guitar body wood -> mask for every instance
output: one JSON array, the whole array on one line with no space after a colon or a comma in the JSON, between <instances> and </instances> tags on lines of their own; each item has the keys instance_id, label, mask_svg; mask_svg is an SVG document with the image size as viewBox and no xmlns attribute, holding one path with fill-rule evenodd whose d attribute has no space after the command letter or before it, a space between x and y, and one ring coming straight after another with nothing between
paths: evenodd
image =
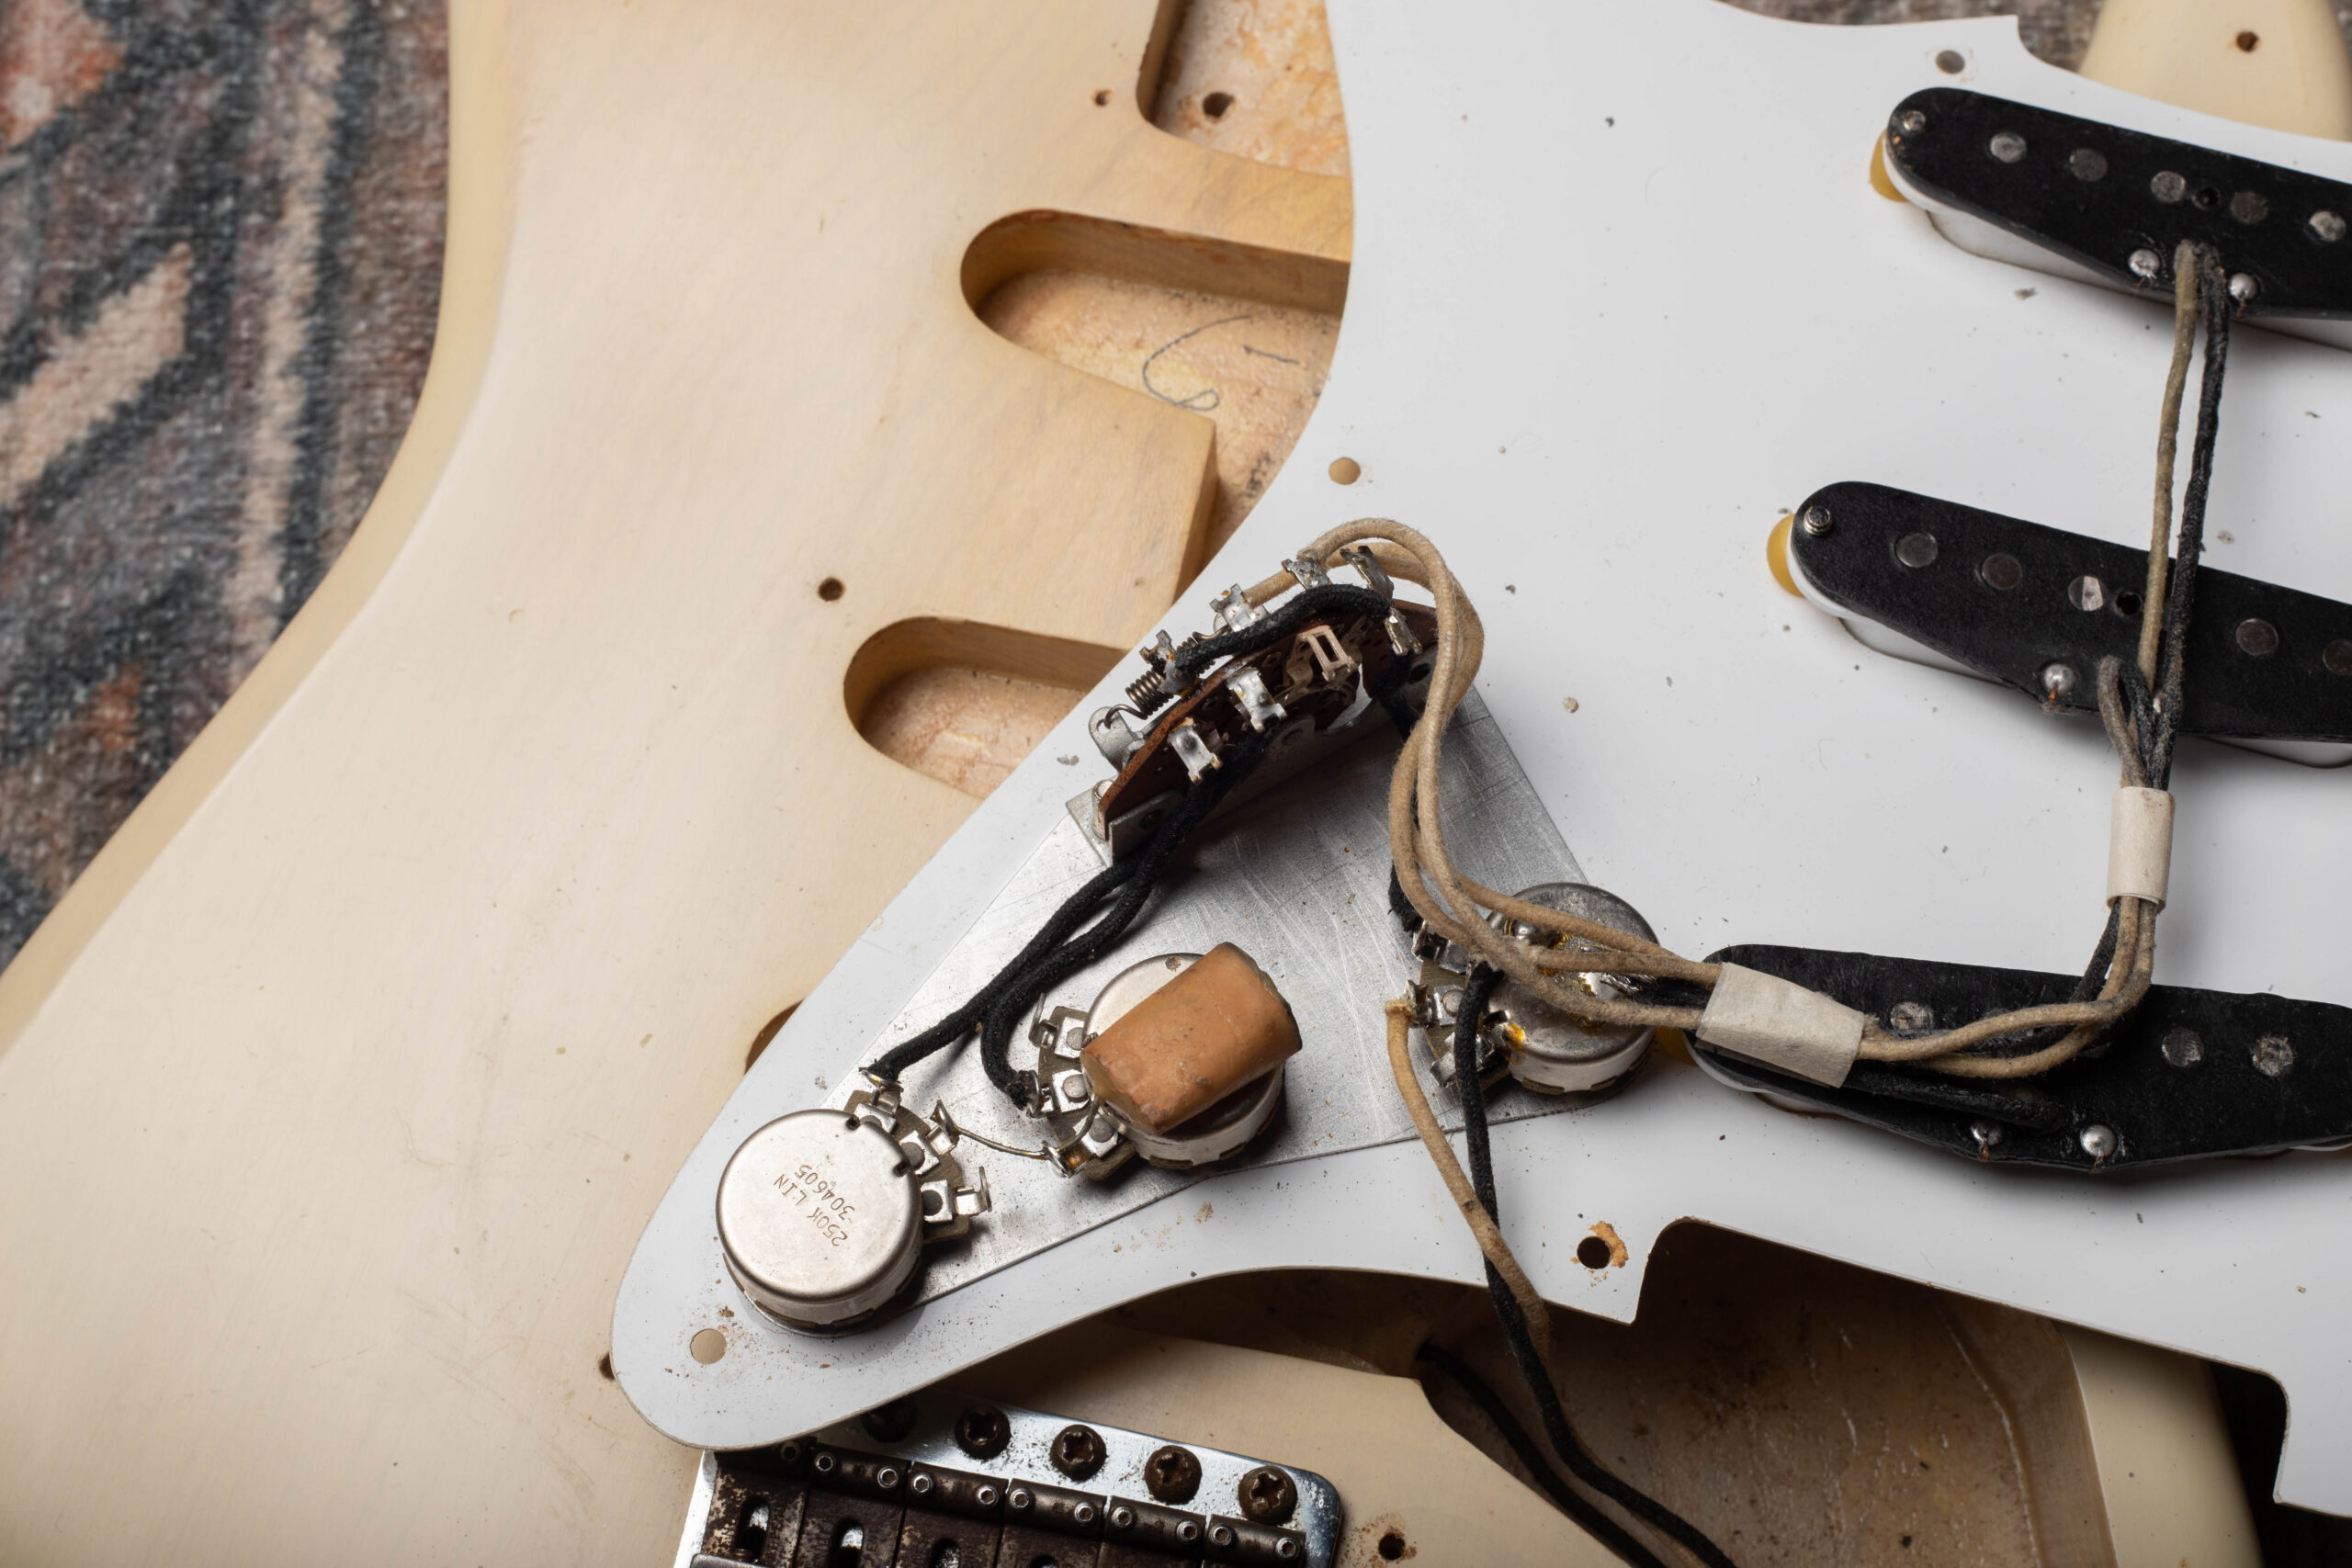
<instances>
[{"instance_id":1,"label":"guitar body wood","mask_svg":"<svg viewBox=\"0 0 2352 1568\"><path fill-rule=\"evenodd\" d=\"M656 1196L729 1090L763 1026L803 995L972 804L859 739L850 688L933 656L1084 686L1151 622L1198 565L1211 498L1211 427L1196 415L1041 359L984 326L972 301L1017 268L1066 265L1330 310L1345 279L1348 186L1205 151L1151 128L1136 99L1164 17L1151 2L876 12L719 1L695 9L486 1L455 7L451 236L439 346L414 431L351 549L281 642L0 979L0 1559L284 1562L333 1540L376 1562L652 1561L668 1551L694 1458L649 1429L600 1373L615 1280Z\"/></svg>"}]
</instances>

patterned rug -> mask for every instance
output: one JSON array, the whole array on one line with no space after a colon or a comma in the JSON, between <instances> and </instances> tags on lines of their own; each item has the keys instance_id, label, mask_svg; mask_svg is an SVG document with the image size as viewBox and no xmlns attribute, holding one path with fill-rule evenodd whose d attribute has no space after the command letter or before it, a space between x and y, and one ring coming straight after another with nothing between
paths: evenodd
<instances>
[{"instance_id":1,"label":"patterned rug","mask_svg":"<svg viewBox=\"0 0 2352 1568\"><path fill-rule=\"evenodd\" d=\"M0 962L12 955L82 867L243 678L332 562L368 503L406 426L429 352L437 298L446 145L445 17L440 4L324 0L0 0Z\"/></svg>"}]
</instances>

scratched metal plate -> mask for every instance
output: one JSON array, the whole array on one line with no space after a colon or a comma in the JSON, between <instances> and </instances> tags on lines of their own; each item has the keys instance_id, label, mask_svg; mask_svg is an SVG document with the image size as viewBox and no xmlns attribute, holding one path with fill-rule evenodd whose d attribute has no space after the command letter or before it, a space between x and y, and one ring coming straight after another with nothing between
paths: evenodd
<instances>
[{"instance_id":1,"label":"scratched metal plate","mask_svg":"<svg viewBox=\"0 0 2352 1568\"><path fill-rule=\"evenodd\" d=\"M1289 1066L1283 1108L1243 1161L1263 1167L1414 1136L1387 1065L1384 1002L1402 992L1413 970L1387 902L1386 794L1398 747L1384 716L1373 708L1354 726L1363 736L1323 764L1207 825L1194 841L1189 865L1122 945L1048 994L1043 1005L1086 1008L1106 981L1131 964L1161 953L1202 953L1226 940L1239 945L1272 976L1295 1011L1305 1043ZM933 1250L917 1297L925 1302L1219 1172L1163 1170L1135 1161L1103 1182L1066 1176L1056 1166L967 1145L958 1157L986 1169L996 1204L963 1247ZM1508 889L1583 875L1484 705L1473 694L1460 708L1443 761L1449 850L1467 876ZM859 1058L867 1062L949 1011L995 975L1070 893L1102 866L1075 822L1064 819L889 1027ZM910 1068L902 1077L908 1104L926 1111L943 1100L957 1125L1003 1144L1037 1147L1044 1123L1012 1108L986 1078L973 1043ZM1498 1122L1545 1114L1564 1102L1513 1090L1494 1103ZM1451 1126L1460 1124L1456 1100L1423 1073L1424 1087ZM845 1071L830 1102L838 1104L857 1081ZM1016 1066L1034 1060L1034 1047L1015 1044Z\"/></svg>"}]
</instances>

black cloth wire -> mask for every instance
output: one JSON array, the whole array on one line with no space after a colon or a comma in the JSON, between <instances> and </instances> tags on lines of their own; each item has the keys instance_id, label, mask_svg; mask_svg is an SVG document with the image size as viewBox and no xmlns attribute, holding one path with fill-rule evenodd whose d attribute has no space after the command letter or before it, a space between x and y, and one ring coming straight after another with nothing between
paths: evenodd
<instances>
[{"instance_id":1,"label":"black cloth wire","mask_svg":"<svg viewBox=\"0 0 2352 1568\"><path fill-rule=\"evenodd\" d=\"M2166 584L2165 624L2158 652L2158 687L2153 694L2134 660L2120 660L2117 674L2124 704L2130 712L2141 764L2153 789L2167 788L2185 695L2186 655L2217 441L2219 415L2227 364L2233 302L2217 254L2201 246L2197 253L2198 288L2205 333L2199 399L2172 569ZM2120 908L2111 904L2095 953L2067 998L2075 1003L2093 999L2103 987L2120 934ZM2002 1057L2029 1055L2056 1043L2069 1032L2066 1025L2028 1031L1962 1052L1967 1056Z\"/></svg>"},{"instance_id":2,"label":"black cloth wire","mask_svg":"<svg viewBox=\"0 0 2352 1568\"><path fill-rule=\"evenodd\" d=\"M1220 759L1219 765L1191 785L1182 803L1166 817L1144 848L1099 873L1070 896L1013 959L962 1005L934 1025L881 1055L865 1070L873 1077L894 1083L905 1069L967 1036L976 1026L981 1030L981 1064L990 1081L1018 1107L1026 1110L1035 1099L1035 1074L1012 1067L1009 1048L1022 1019L1039 995L1097 957L1124 936L1165 876L1170 861L1185 839L1262 761L1271 747L1273 730L1247 734ZM1109 907L1093 925L1079 928L1107 903Z\"/></svg>"},{"instance_id":3,"label":"black cloth wire","mask_svg":"<svg viewBox=\"0 0 2352 1568\"><path fill-rule=\"evenodd\" d=\"M2231 318L2235 307L2217 254L2199 246L2198 284L2206 332L2199 401L2172 574L2167 584L2166 625L2159 658L2159 694L2153 700L2154 744L2151 750L2149 772L2152 788L2166 789L2184 700L2188 636L2193 610L2230 339Z\"/></svg>"},{"instance_id":4,"label":"black cloth wire","mask_svg":"<svg viewBox=\"0 0 2352 1568\"><path fill-rule=\"evenodd\" d=\"M1487 1288L1515 1361L1536 1404L1551 1445L1575 1478L1686 1547L1710 1568L1733 1568L1730 1558L1703 1533L1676 1513L1607 1469L1577 1438L1530 1332L1517 1299L1490 1263L1487 1265ZM1454 1081L1461 1101L1472 1185L1489 1216L1499 1224L1484 1088L1477 1071L1482 1021L1501 974L1487 965L1475 964L1465 980L1455 1028Z\"/></svg>"},{"instance_id":5,"label":"black cloth wire","mask_svg":"<svg viewBox=\"0 0 2352 1568\"><path fill-rule=\"evenodd\" d=\"M1531 1436L1493 1389L1464 1362L1432 1342L1420 1347L1416 1355L1454 1382L1497 1428L1534 1482L1564 1513L1632 1568L1667 1568L1651 1551L1562 1479Z\"/></svg>"},{"instance_id":6,"label":"black cloth wire","mask_svg":"<svg viewBox=\"0 0 2352 1568\"><path fill-rule=\"evenodd\" d=\"M1142 849L1114 863L1069 896L1028 943L986 985L948 1015L876 1058L866 1072L892 1083L909 1067L980 1031L981 1065L993 1085L1023 1110L1035 1101L1035 1076L1012 1067L1009 1052L1023 1014L1038 995L1094 959L1125 935L1148 903L1185 837L1262 761L1273 739L1271 731L1247 734L1198 782ZM1243 627L1188 644L1174 653L1174 663L1189 676L1224 659L1245 657L1279 643L1315 619L1350 612L1385 620L1393 609L1389 599L1371 588L1329 584L1306 589L1274 612ZM1408 661L1392 657L1370 692L1405 734L1416 716L1401 698ZM1102 918L1082 931L1080 925L1100 911Z\"/></svg>"},{"instance_id":7,"label":"black cloth wire","mask_svg":"<svg viewBox=\"0 0 2352 1568\"><path fill-rule=\"evenodd\" d=\"M1139 865L1102 919L1042 956L1001 987L983 1021L980 1060L991 1081L1023 1110L1034 1101L1035 1074L1015 1071L1009 1062L1010 1046L1023 1019L1037 997L1094 960L1123 937L1163 880L1172 857L1196 827L1266 758L1276 731L1271 728L1261 732L1247 732L1225 753L1218 767L1192 785L1182 805L1165 820L1138 857Z\"/></svg>"}]
</instances>

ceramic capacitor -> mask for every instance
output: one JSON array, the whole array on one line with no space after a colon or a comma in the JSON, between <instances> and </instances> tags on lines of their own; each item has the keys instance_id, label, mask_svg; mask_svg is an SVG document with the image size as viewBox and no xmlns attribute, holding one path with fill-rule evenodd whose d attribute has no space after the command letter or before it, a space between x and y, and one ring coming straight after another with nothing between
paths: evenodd
<instances>
[{"instance_id":1,"label":"ceramic capacitor","mask_svg":"<svg viewBox=\"0 0 2352 1568\"><path fill-rule=\"evenodd\" d=\"M1300 1034L1291 1010L1270 978L1238 946L1223 942L1136 1005L1085 1046L1080 1062L1095 1095L1132 1126L1150 1132L1168 1132L1238 1090L1274 1071L1301 1047Z\"/></svg>"}]
</instances>

